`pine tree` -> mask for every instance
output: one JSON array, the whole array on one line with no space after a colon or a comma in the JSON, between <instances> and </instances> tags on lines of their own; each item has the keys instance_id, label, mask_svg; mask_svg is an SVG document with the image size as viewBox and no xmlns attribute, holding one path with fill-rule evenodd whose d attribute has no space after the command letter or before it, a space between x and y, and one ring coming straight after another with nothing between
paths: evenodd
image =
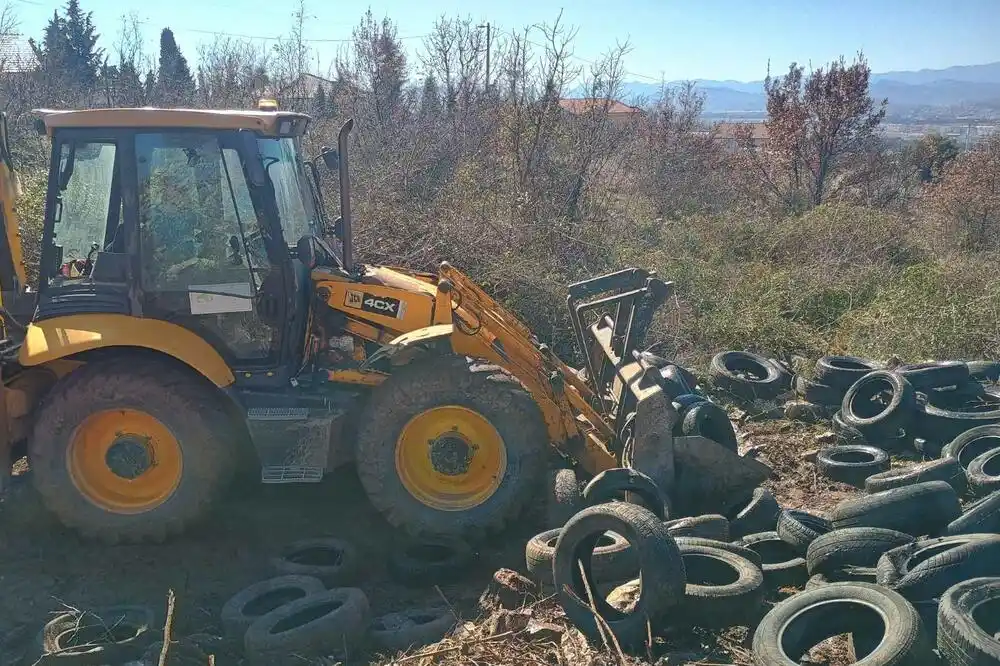
<instances>
[{"instance_id":1,"label":"pine tree","mask_svg":"<svg viewBox=\"0 0 1000 666\"><path fill-rule=\"evenodd\" d=\"M352 33L354 45L354 58L361 77L361 83L367 87L376 117L380 125L386 126L392 123L395 116L401 111L402 91L407 75L407 66L405 52L397 34L397 29L390 19L385 18L380 22L376 20L369 9Z\"/></svg>"},{"instance_id":2,"label":"pine tree","mask_svg":"<svg viewBox=\"0 0 1000 666\"><path fill-rule=\"evenodd\" d=\"M29 40L49 92L47 102L56 101L67 104L89 104L96 89L104 51L95 47L98 38L90 13L83 13L77 0L67 0L65 18L56 10L46 26L41 44Z\"/></svg>"},{"instance_id":3,"label":"pine tree","mask_svg":"<svg viewBox=\"0 0 1000 666\"><path fill-rule=\"evenodd\" d=\"M45 28L42 44L38 44L33 38L28 40L43 73L48 76L56 74L64 70L69 60L69 43L67 38L65 22L56 9Z\"/></svg>"},{"instance_id":4,"label":"pine tree","mask_svg":"<svg viewBox=\"0 0 1000 666\"><path fill-rule=\"evenodd\" d=\"M174 36L170 28L164 28L161 33L160 43L159 70L156 79L156 98L161 105L179 106L189 105L193 103L195 84L187 62L177 46Z\"/></svg>"},{"instance_id":5,"label":"pine tree","mask_svg":"<svg viewBox=\"0 0 1000 666\"><path fill-rule=\"evenodd\" d=\"M313 101L313 115L319 118L326 118L329 110L328 99L324 88L321 84L317 86Z\"/></svg>"},{"instance_id":6,"label":"pine tree","mask_svg":"<svg viewBox=\"0 0 1000 666\"><path fill-rule=\"evenodd\" d=\"M438 85L436 79L433 74L428 74L425 78L423 84L420 99L420 114L425 117L436 117L440 115L441 109L441 97Z\"/></svg>"},{"instance_id":7,"label":"pine tree","mask_svg":"<svg viewBox=\"0 0 1000 666\"><path fill-rule=\"evenodd\" d=\"M95 48L99 36L95 31L91 12L83 13L77 0L68 0L66 7L65 31L69 49L69 69L80 87L85 91L90 91L94 88L103 57L103 49Z\"/></svg>"}]
</instances>

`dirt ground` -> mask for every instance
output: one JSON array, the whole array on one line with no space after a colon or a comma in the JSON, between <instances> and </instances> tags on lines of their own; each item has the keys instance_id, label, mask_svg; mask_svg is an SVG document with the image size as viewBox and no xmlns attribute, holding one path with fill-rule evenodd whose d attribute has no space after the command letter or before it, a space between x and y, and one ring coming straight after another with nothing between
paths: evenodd
<instances>
[{"instance_id":1,"label":"dirt ground","mask_svg":"<svg viewBox=\"0 0 1000 666\"><path fill-rule=\"evenodd\" d=\"M405 587L391 581L385 573L385 559L399 537L369 504L352 469L343 469L316 485L263 486L252 482L242 483L220 504L209 521L166 544L110 547L83 541L61 527L41 508L23 475L0 507L0 638L0 666L9 665L23 643L31 640L50 614L66 607L85 609L111 604L142 604L165 611L168 589L176 593L175 637L196 633L222 634L218 612L227 599L244 587L272 575L268 560L290 541L319 536L334 536L352 541L359 549L366 567L357 583L368 595L374 615L415 606L440 603L442 594L464 619L476 619L478 598L496 568L507 567L523 572L523 543L541 529L540 516L527 516L498 539L479 548L477 564L459 582L441 587ZM815 476L812 464L802 458L802 452L818 447L814 437L825 428L775 421L741 425L741 448L772 466L779 478L769 483L784 507L823 510L859 491ZM661 663L747 663L749 631L738 627L722 635L690 634L668 638L669 651L685 658ZM238 646L229 646L217 658L217 664L243 664ZM377 661L372 654L352 654L351 664Z\"/></svg>"},{"instance_id":2,"label":"dirt ground","mask_svg":"<svg viewBox=\"0 0 1000 666\"><path fill-rule=\"evenodd\" d=\"M84 610L112 604L143 604L165 613L168 590L173 589L176 597L174 635L182 636L194 633L222 634L218 613L228 598L246 586L273 575L268 560L292 540L331 535L351 541L360 551L365 566L357 585L368 595L374 615L442 601L435 588L409 588L392 583L385 573L385 557L399 537L364 498L363 489L352 469L342 469L318 484L277 486L243 483L222 502L209 520L182 536L159 545L127 545L110 547L84 541L63 528L40 506L26 479L15 477L15 486L0 507L0 633L0 665L6 666L19 649L20 638L31 640L51 613L70 607ZM478 552L478 561L461 582L440 587L445 597L463 616L475 617L477 597L498 567L523 568L523 544L534 532L524 521L523 528L507 532L503 542L487 544ZM239 650L218 657L218 664L241 664ZM359 664L368 661L358 654Z\"/></svg>"}]
</instances>

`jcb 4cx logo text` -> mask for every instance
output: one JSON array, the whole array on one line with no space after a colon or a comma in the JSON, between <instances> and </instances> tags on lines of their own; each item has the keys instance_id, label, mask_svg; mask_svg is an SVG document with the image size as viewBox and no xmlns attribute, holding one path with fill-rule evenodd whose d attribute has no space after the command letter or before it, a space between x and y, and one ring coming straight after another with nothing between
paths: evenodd
<instances>
[{"instance_id":1,"label":"jcb 4cx logo text","mask_svg":"<svg viewBox=\"0 0 1000 666\"><path fill-rule=\"evenodd\" d=\"M348 291L345 301L346 306L359 309L365 311L392 317L399 318L403 316L403 305L400 300L394 298L353 291Z\"/></svg>"}]
</instances>

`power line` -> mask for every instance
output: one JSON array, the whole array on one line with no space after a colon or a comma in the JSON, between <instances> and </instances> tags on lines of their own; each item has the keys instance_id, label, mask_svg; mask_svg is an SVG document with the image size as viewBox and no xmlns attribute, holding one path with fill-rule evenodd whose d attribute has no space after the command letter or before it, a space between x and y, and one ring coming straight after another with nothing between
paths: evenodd
<instances>
[{"instance_id":1,"label":"power line","mask_svg":"<svg viewBox=\"0 0 1000 666\"><path fill-rule=\"evenodd\" d=\"M644 79L657 83L662 82L662 77L653 77L626 70L623 70L623 73L628 76ZM571 53L568 57L596 67L596 62ZM546 45L531 41L532 40L524 40L528 43L534 46L542 48L547 48ZM513 30L510 34L514 35Z\"/></svg>"},{"instance_id":2,"label":"power line","mask_svg":"<svg viewBox=\"0 0 1000 666\"><path fill-rule=\"evenodd\" d=\"M246 34L212 30L178 27L171 27L172 32L188 32L245 39L267 41L280 41L289 38L286 36L271 36ZM352 43L357 40L350 38L329 39L325 38L315 38L313 39L302 39L301 42L312 43ZM397 39L403 40L421 39L430 36L426 34L420 35L412 35L397 37ZM152 22L147 20L141 20L139 24L148 24Z\"/></svg>"}]
</instances>

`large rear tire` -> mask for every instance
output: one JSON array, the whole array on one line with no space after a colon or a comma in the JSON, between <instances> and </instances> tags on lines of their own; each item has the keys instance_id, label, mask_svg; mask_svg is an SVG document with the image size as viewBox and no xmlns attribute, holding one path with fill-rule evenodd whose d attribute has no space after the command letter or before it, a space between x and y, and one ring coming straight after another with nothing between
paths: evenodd
<instances>
[{"instance_id":1,"label":"large rear tire","mask_svg":"<svg viewBox=\"0 0 1000 666\"><path fill-rule=\"evenodd\" d=\"M110 543L158 541L179 533L203 514L231 476L235 459L231 444L222 431L223 417L220 400L208 383L172 363L144 354L127 353L113 359L91 362L65 377L49 393L37 412L34 430L29 445L29 458L35 486L46 506L62 523L84 535Z\"/></svg>"},{"instance_id":2,"label":"large rear tire","mask_svg":"<svg viewBox=\"0 0 1000 666\"><path fill-rule=\"evenodd\" d=\"M372 503L392 525L415 535L440 535L473 538L502 529L530 501L536 498L546 469L544 455L549 437L539 408L525 388L503 369L458 357L438 357L415 362L395 371L371 396L360 419L356 453L358 475Z\"/></svg>"}]
</instances>

